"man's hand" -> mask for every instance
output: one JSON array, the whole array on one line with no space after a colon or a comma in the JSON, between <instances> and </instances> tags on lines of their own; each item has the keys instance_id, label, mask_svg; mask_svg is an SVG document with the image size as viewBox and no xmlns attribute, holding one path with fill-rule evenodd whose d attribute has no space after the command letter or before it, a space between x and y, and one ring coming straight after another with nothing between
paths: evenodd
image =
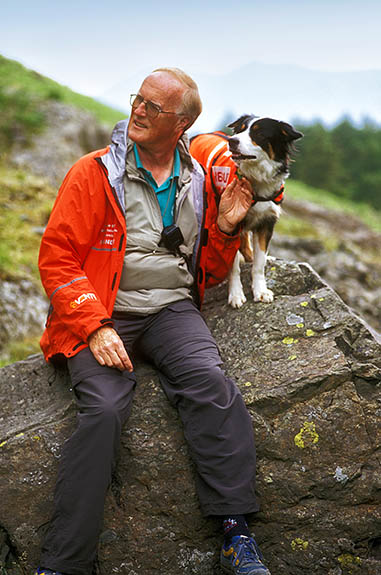
<instances>
[{"instance_id":1,"label":"man's hand","mask_svg":"<svg viewBox=\"0 0 381 575\"><path fill-rule=\"evenodd\" d=\"M222 194L220 199L218 216L217 220L217 224L220 230L229 234L233 232L238 224L243 220L252 204L253 192L250 184L247 179L243 178L240 180L236 179L227 186Z\"/></svg>"},{"instance_id":2,"label":"man's hand","mask_svg":"<svg viewBox=\"0 0 381 575\"><path fill-rule=\"evenodd\" d=\"M105 326L100 328L91 334L88 339L89 348L98 362L102 365L105 365L116 368L122 371L126 370L132 373L133 369L133 366L122 341L117 332L110 326Z\"/></svg>"}]
</instances>

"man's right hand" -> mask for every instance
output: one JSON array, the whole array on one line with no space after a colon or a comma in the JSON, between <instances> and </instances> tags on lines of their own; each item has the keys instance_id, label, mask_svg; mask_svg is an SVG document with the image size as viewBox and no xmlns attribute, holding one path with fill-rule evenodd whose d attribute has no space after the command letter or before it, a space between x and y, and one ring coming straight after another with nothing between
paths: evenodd
<instances>
[{"instance_id":1,"label":"man's right hand","mask_svg":"<svg viewBox=\"0 0 381 575\"><path fill-rule=\"evenodd\" d=\"M105 365L116 368L122 371L126 370L132 373L133 369L133 366L122 341L117 332L110 326L105 326L98 329L89 336L88 340L89 348L100 365Z\"/></svg>"}]
</instances>

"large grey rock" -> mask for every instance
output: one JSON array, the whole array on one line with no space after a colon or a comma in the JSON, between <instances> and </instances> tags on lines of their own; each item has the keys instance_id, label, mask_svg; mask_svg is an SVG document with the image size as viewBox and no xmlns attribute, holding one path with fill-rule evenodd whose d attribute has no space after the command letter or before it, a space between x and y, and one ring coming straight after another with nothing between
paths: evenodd
<instances>
[{"instance_id":1,"label":"large grey rock","mask_svg":"<svg viewBox=\"0 0 381 575\"><path fill-rule=\"evenodd\" d=\"M253 419L258 451L258 489L263 509L250 521L273 575L341 575L348 574L375 575L381 573L381 522L380 425L381 348L366 327L308 265L272 260L268 268L268 280L276 296L273 304L254 304L251 299L241 310L233 310L226 305L226 285L210 290L204 310L208 322L218 342L228 373L236 378ZM218 575L219 524L200 515L194 487L194 473L177 415L161 391L155 371L146 364L137 367L138 385L133 412L123 433L119 465L106 504L104 528L99 545L99 569L102 574L149 575L153 574ZM11 575L25 573L37 562L39 543L51 510L53 486L61 445L75 425L75 412L72 395L64 375L55 375L39 355L0 370L2 415L0 422L2 496L0 500L1 546L0 557ZM245 288L248 293L249 273L245 268Z\"/></svg>"}]
</instances>

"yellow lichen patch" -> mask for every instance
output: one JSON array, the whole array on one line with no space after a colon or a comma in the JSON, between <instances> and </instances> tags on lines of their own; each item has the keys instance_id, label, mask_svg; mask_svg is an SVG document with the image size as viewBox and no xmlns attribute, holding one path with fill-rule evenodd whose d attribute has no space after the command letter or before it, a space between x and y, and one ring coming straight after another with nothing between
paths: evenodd
<instances>
[{"instance_id":1,"label":"yellow lichen patch","mask_svg":"<svg viewBox=\"0 0 381 575\"><path fill-rule=\"evenodd\" d=\"M304 327L304 323L299 323L295 325L297 326L295 327L302 328Z\"/></svg>"},{"instance_id":2,"label":"yellow lichen patch","mask_svg":"<svg viewBox=\"0 0 381 575\"><path fill-rule=\"evenodd\" d=\"M315 335L316 335L316 331L315 333L312 329L307 329L305 333L305 334L307 337L311 337Z\"/></svg>"},{"instance_id":3,"label":"yellow lichen patch","mask_svg":"<svg viewBox=\"0 0 381 575\"><path fill-rule=\"evenodd\" d=\"M288 360L292 361L296 359L297 359L297 355L290 355L288 358Z\"/></svg>"},{"instance_id":4,"label":"yellow lichen patch","mask_svg":"<svg viewBox=\"0 0 381 575\"><path fill-rule=\"evenodd\" d=\"M298 434L295 435L294 440L295 445L303 450L306 447L310 447L315 444L319 441L319 436L316 431L316 427L314 423L306 421Z\"/></svg>"},{"instance_id":5,"label":"yellow lichen patch","mask_svg":"<svg viewBox=\"0 0 381 575\"><path fill-rule=\"evenodd\" d=\"M276 267L274 266L270 268L272 270L270 271L275 271L276 269Z\"/></svg>"},{"instance_id":6,"label":"yellow lichen patch","mask_svg":"<svg viewBox=\"0 0 381 575\"><path fill-rule=\"evenodd\" d=\"M0 447L2 447L7 444L7 440L4 441L0 443Z\"/></svg>"},{"instance_id":7,"label":"yellow lichen patch","mask_svg":"<svg viewBox=\"0 0 381 575\"><path fill-rule=\"evenodd\" d=\"M357 556L354 556L350 554L343 554L338 557L338 562L340 563L341 567L348 568L350 571L350 568L357 565L361 565L361 558Z\"/></svg>"},{"instance_id":8,"label":"yellow lichen patch","mask_svg":"<svg viewBox=\"0 0 381 575\"><path fill-rule=\"evenodd\" d=\"M16 435L15 438L19 438L24 436L24 433L20 433Z\"/></svg>"},{"instance_id":9,"label":"yellow lichen patch","mask_svg":"<svg viewBox=\"0 0 381 575\"><path fill-rule=\"evenodd\" d=\"M304 541L304 540L300 538L297 538L291 541L291 547L293 551L306 551L308 547L309 543L308 541Z\"/></svg>"},{"instance_id":10,"label":"yellow lichen patch","mask_svg":"<svg viewBox=\"0 0 381 575\"><path fill-rule=\"evenodd\" d=\"M39 435L35 435L34 437L33 435L33 439L37 441L41 440L41 437Z\"/></svg>"},{"instance_id":11,"label":"yellow lichen patch","mask_svg":"<svg viewBox=\"0 0 381 575\"><path fill-rule=\"evenodd\" d=\"M320 297L319 300L319 301L323 301L326 299L324 297Z\"/></svg>"},{"instance_id":12,"label":"yellow lichen patch","mask_svg":"<svg viewBox=\"0 0 381 575\"><path fill-rule=\"evenodd\" d=\"M309 304L309 302L305 301L304 301L300 303L300 306L303 307L307 307Z\"/></svg>"},{"instance_id":13,"label":"yellow lichen patch","mask_svg":"<svg viewBox=\"0 0 381 575\"><path fill-rule=\"evenodd\" d=\"M243 385L246 387L251 387L252 383L251 382L247 382Z\"/></svg>"},{"instance_id":14,"label":"yellow lichen patch","mask_svg":"<svg viewBox=\"0 0 381 575\"><path fill-rule=\"evenodd\" d=\"M287 345L291 345L298 342L298 339L295 339L289 336L287 336L282 340L282 344L283 343Z\"/></svg>"}]
</instances>

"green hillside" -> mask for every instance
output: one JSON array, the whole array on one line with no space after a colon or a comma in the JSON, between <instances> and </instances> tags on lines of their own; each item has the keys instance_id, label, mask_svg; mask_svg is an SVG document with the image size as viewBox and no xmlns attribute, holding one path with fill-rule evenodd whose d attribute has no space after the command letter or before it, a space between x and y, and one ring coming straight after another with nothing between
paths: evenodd
<instances>
[{"instance_id":1,"label":"green hillside","mask_svg":"<svg viewBox=\"0 0 381 575\"><path fill-rule=\"evenodd\" d=\"M5 278L16 279L26 277L35 281L39 286L39 277L37 265L37 257L41 236L40 231L47 223L52 206L56 196L57 190L47 184L43 178L34 175L17 169L7 169L0 164L0 280Z\"/></svg>"},{"instance_id":2,"label":"green hillside","mask_svg":"<svg viewBox=\"0 0 381 575\"><path fill-rule=\"evenodd\" d=\"M381 212L376 210L366 202L360 202L352 200L348 198L341 197L329 191L310 186L302 182L291 179L286 184L287 194L296 200L303 200L315 203L325 207L330 210L347 213L358 218L370 228L377 232L381 233ZM283 233L289 233L286 228Z\"/></svg>"},{"instance_id":3,"label":"green hillside","mask_svg":"<svg viewBox=\"0 0 381 575\"><path fill-rule=\"evenodd\" d=\"M50 100L62 102L93 113L98 121L112 126L127 115L123 112L120 112L100 103L89 97L81 95L34 71L26 68L18 62L0 56L0 149L10 144L13 138L18 136L21 130L25 135L41 130L44 124L44 117L41 111L41 103Z\"/></svg>"}]
</instances>

